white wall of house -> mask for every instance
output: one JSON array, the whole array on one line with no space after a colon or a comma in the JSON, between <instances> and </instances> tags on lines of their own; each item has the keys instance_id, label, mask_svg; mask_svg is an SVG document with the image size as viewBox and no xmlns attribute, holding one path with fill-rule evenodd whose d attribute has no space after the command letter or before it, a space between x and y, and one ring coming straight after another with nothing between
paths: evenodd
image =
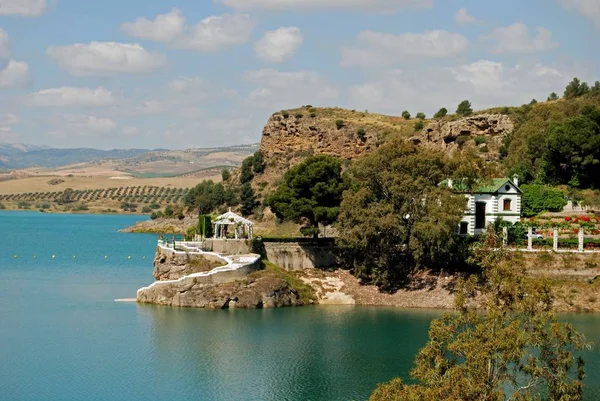
<instances>
[{"instance_id":1,"label":"white wall of house","mask_svg":"<svg viewBox=\"0 0 600 401\"><path fill-rule=\"evenodd\" d=\"M466 194L467 202L467 207L461 223L462 227L459 232L464 233L464 224L466 224L466 233L470 235L474 235L482 233L488 225L494 223L500 218L513 224L520 221L521 211L521 193L512 182L507 181L507 184L503 185L497 192L492 194L486 193L482 193ZM476 228L476 205L481 202L485 204L485 220L483 228ZM505 208L505 200L510 201L510 204L506 203L507 211Z\"/></svg>"}]
</instances>

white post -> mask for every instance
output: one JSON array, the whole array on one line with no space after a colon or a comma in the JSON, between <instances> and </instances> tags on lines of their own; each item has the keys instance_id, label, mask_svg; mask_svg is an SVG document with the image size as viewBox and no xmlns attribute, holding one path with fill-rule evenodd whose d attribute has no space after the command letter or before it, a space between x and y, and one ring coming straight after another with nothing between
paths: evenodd
<instances>
[{"instance_id":1,"label":"white post","mask_svg":"<svg viewBox=\"0 0 600 401\"><path fill-rule=\"evenodd\" d=\"M503 237L502 235L503 241L503 246L505 246L506 247L508 243L508 229L507 227L503 227L502 229Z\"/></svg>"},{"instance_id":2,"label":"white post","mask_svg":"<svg viewBox=\"0 0 600 401\"><path fill-rule=\"evenodd\" d=\"M532 251L533 249L533 229L534 228L530 227L528 229L528 251Z\"/></svg>"},{"instance_id":3,"label":"white post","mask_svg":"<svg viewBox=\"0 0 600 401\"><path fill-rule=\"evenodd\" d=\"M583 252L584 250L584 230L581 226L579 229L579 252Z\"/></svg>"},{"instance_id":4,"label":"white post","mask_svg":"<svg viewBox=\"0 0 600 401\"><path fill-rule=\"evenodd\" d=\"M558 251L558 228L555 227L554 229L553 236L553 248L555 252Z\"/></svg>"}]
</instances>

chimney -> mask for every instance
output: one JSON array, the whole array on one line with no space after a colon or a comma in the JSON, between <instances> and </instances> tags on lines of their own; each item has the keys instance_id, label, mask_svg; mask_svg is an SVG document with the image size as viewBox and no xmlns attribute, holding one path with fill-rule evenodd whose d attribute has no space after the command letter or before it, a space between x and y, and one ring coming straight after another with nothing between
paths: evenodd
<instances>
[{"instance_id":1,"label":"chimney","mask_svg":"<svg viewBox=\"0 0 600 401\"><path fill-rule=\"evenodd\" d=\"M516 173L513 177L513 182L515 186L519 187L519 177Z\"/></svg>"},{"instance_id":2,"label":"chimney","mask_svg":"<svg viewBox=\"0 0 600 401\"><path fill-rule=\"evenodd\" d=\"M453 181L450 177L447 181L448 183L448 188L453 189Z\"/></svg>"}]
</instances>

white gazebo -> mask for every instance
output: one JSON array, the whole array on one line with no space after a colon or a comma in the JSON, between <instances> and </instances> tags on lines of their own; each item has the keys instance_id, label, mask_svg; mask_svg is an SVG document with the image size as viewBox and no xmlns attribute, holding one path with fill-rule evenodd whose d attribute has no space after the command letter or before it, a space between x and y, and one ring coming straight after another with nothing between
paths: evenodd
<instances>
[{"instance_id":1,"label":"white gazebo","mask_svg":"<svg viewBox=\"0 0 600 401\"><path fill-rule=\"evenodd\" d=\"M215 226L215 239L226 239L227 228L230 226L234 226L235 239L247 238L252 240L253 236L253 223L249 220L232 212L230 207L228 212L220 216L218 216L214 222Z\"/></svg>"}]
</instances>

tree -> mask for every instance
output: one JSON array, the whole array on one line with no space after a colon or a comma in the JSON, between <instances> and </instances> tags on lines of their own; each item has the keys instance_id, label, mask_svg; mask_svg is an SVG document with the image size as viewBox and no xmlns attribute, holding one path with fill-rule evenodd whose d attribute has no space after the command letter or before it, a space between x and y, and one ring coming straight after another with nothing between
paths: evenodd
<instances>
[{"instance_id":1,"label":"tree","mask_svg":"<svg viewBox=\"0 0 600 401\"><path fill-rule=\"evenodd\" d=\"M264 162L263 156L261 152L262 151L258 151L254 153L252 160L252 169L255 174L259 174L263 173L265 167Z\"/></svg>"},{"instance_id":2,"label":"tree","mask_svg":"<svg viewBox=\"0 0 600 401\"><path fill-rule=\"evenodd\" d=\"M174 211L172 206L171 205L167 205L164 211L164 216L168 218L170 218L174 216Z\"/></svg>"},{"instance_id":3,"label":"tree","mask_svg":"<svg viewBox=\"0 0 600 401\"><path fill-rule=\"evenodd\" d=\"M365 282L371 282L386 290L393 290L406 281L417 268L424 267L433 268L452 265L459 254L460 240L456 234L457 228L465 207L464 195L456 195L449 189L438 185L447 175L446 157L441 153L423 150L401 140L393 140L381 146L374 152L356 161L350 170L351 189L344 193L338 225L340 233L337 241L346 266L352 269L355 275Z\"/></svg>"},{"instance_id":4,"label":"tree","mask_svg":"<svg viewBox=\"0 0 600 401\"><path fill-rule=\"evenodd\" d=\"M243 216L247 216L251 215L256 207L260 205L256 198L254 191L250 183L246 183L242 185L240 197L241 203L241 212Z\"/></svg>"},{"instance_id":5,"label":"tree","mask_svg":"<svg viewBox=\"0 0 600 401\"><path fill-rule=\"evenodd\" d=\"M535 99L531 99L533 100L528 104L531 106L536 104L539 102Z\"/></svg>"},{"instance_id":6,"label":"tree","mask_svg":"<svg viewBox=\"0 0 600 401\"><path fill-rule=\"evenodd\" d=\"M74 198L75 192L72 188L67 188L57 197L56 202L57 204L61 205L70 203L74 202Z\"/></svg>"},{"instance_id":7,"label":"tree","mask_svg":"<svg viewBox=\"0 0 600 401\"><path fill-rule=\"evenodd\" d=\"M464 116L468 116L472 114L473 112L471 102L467 100L463 100L458 106L456 112L459 115Z\"/></svg>"},{"instance_id":8,"label":"tree","mask_svg":"<svg viewBox=\"0 0 600 401\"><path fill-rule=\"evenodd\" d=\"M595 96L600 95L600 81L596 81L590 90L590 93Z\"/></svg>"},{"instance_id":9,"label":"tree","mask_svg":"<svg viewBox=\"0 0 600 401\"><path fill-rule=\"evenodd\" d=\"M423 120L426 119L426 114L422 112L418 112L416 115L416 118L419 119Z\"/></svg>"},{"instance_id":10,"label":"tree","mask_svg":"<svg viewBox=\"0 0 600 401\"><path fill-rule=\"evenodd\" d=\"M411 375L417 384L408 385L397 379L379 386L369 401L424 400L519 400L523 401L546 400L582 400L584 372L582 359L574 356L574 351L589 347L583 335L575 330L570 324L560 323L551 311L553 299L548 280L528 277L524 268L516 263L510 252L489 250L497 247L501 240L493 234L476 248L476 257L483 270L482 278L474 276L458 284L455 296L456 312L435 320L431 324L428 343L418 353Z\"/></svg>"},{"instance_id":11,"label":"tree","mask_svg":"<svg viewBox=\"0 0 600 401\"><path fill-rule=\"evenodd\" d=\"M448 114L448 110L445 108L443 107L435 113L434 117L435 119L439 119L444 117Z\"/></svg>"},{"instance_id":12,"label":"tree","mask_svg":"<svg viewBox=\"0 0 600 401\"><path fill-rule=\"evenodd\" d=\"M404 119L409 120L411 118L411 114L406 110L404 110L401 115Z\"/></svg>"},{"instance_id":13,"label":"tree","mask_svg":"<svg viewBox=\"0 0 600 401\"><path fill-rule=\"evenodd\" d=\"M589 92L589 86L586 82L582 82L577 78L575 78L565 87L564 98L569 99L581 96Z\"/></svg>"},{"instance_id":14,"label":"tree","mask_svg":"<svg viewBox=\"0 0 600 401\"><path fill-rule=\"evenodd\" d=\"M231 175L230 171L226 168L224 168L221 173L222 175L222 181L225 182L229 181Z\"/></svg>"},{"instance_id":15,"label":"tree","mask_svg":"<svg viewBox=\"0 0 600 401\"><path fill-rule=\"evenodd\" d=\"M589 114L566 119L559 123L552 124L549 128L546 141L541 153L543 182L554 185L566 184L579 188L600 187L600 177L597 172L600 165L600 127L596 121L600 122L600 110L596 108L585 111Z\"/></svg>"},{"instance_id":16,"label":"tree","mask_svg":"<svg viewBox=\"0 0 600 401\"><path fill-rule=\"evenodd\" d=\"M567 203L564 192L543 185L533 184L528 185L526 184L519 187L523 190L522 201L522 212L524 217L532 217L544 212L561 212Z\"/></svg>"},{"instance_id":17,"label":"tree","mask_svg":"<svg viewBox=\"0 0 600 401\"><path fill-rule=\"evenodd\" d=\"M287 171L282 182L274 193L268 197L266 203L279 218L305 224L301 230L302 234L318 237L319 229L319 224L327 225L333 223L338 215L343 192L346 187L341 175L341 162L333 157L325 155L318 155L310 157Z\"/></svg>"},{"instance_id":18,"label":"tree","mask_svg":"<svg viewBox=\"0 0 600 401\"><path fill-rule=\"evenodd\" d=\"M548 97L547 101L555 101L559 99L558 95L554 92L552 92Z\"/></svg>"},{"instance_id":19,"label":"tree","mask_svg":"<svg viewBox=\"0 0 600 401\"><path fill-rule=\"evenodd\" d=\"M244 159L241 166L240 181L242 185L246 183L246 182L250 182L254 177L253 169L254 163L254 156L251 156L245 159Z\"/></svg>"},{"instance_id":20,"label":"tree","mask_svg":"<svg viewBox=\"0 0 600 401\"><path fill-rule=\"evenodd\" d=\"M221 183L216 184L210 180L205 180L189 191L183 199L183 205L189 209L187 210L193 210L202 214L206 214L210 213L218 207L227 204L232 206L236 203L235 196L230 189L226 190Z\"/></svg>"}]
</instances>

